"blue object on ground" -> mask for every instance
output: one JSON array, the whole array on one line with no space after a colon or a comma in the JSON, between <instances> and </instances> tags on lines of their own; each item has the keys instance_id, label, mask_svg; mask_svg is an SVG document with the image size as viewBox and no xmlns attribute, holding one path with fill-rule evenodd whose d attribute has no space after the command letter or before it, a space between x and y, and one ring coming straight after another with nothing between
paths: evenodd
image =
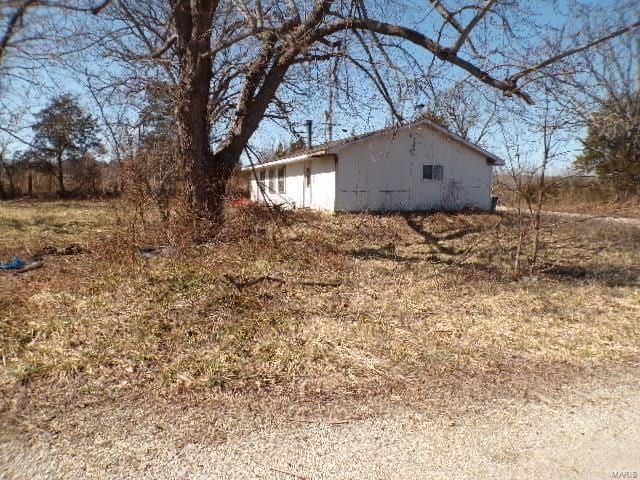
<instances>
[{"instance_id":1,"label":"blue object on ground","mask_svg":"<svg viewBox=\"0 0 640 480\"><path fill-rule=\"evenodd\" d=\"M0 270L18 270L24 268L26 264L20 257L16 256L11 260L7 262L0 262Z\"/></svg>"}]
</instances>

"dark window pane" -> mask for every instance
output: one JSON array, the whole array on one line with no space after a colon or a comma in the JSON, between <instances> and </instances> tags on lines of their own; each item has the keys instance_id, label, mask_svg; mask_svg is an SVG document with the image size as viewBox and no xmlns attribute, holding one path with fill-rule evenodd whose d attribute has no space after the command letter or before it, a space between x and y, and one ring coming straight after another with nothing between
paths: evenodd
<instances>
[{"instance_id":1,"label":"dark window pane","mask_svg":"<svg viewBox=\"0 0 640 480\"><path fill-rule=\"evenodd\" d=\"M269 169L269 189L271 193L275 193L275 170L271 169L270 171Z\"/></svg>"},{"instance_id":2,"label":"dark window pane","mask_svg":"<svg viewBox=\"0 0 640 480\"><path fill-rule=\"evenodd\" d=\"M285 191L285 178L286 176L285 171L285 167L283 167L278 169L278 192L280 193L284 193Z\"/></svg>"},{"instance_id":3,"label":"dark window pane","mask_svg":"<svg viewBox=\"0 0 640 480\"><path fill-rule=\"evenodd\" d=\"M423 165L423 179L433 179L433 165Z\"/></svg>"}]
</instances>

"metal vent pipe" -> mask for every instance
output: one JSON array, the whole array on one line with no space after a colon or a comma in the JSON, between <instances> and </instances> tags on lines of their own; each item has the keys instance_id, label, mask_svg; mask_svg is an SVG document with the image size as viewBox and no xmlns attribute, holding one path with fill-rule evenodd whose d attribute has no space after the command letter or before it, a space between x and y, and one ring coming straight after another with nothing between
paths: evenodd
<instances>
[{"instance_id":1,"label":"metal vent pipe","mask_svg":"<svg viewBox=\"0 0 640 480\"><path fill-rule=\"evenodd\" d=\"M307 130L307 146L308 148L312 148L312 126L313 122L310 119L305 121L305 123Z\"/></svg>"}]
</instances>

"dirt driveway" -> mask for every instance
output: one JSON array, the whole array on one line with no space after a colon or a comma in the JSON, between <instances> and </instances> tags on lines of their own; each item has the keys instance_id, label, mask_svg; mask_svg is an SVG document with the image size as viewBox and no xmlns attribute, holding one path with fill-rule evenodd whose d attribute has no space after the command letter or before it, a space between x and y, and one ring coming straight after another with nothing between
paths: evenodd
<instances>
[{"instance_id":1,"label":"dirt driveway","mask_svg":"<svg viewBox=\"0 0 640 480\"><path fill-rule=\"evenodd\" d=\"M558 395L530 400L504 400L480 411L473 408L461 415L434 415L405 409L362 420L347 419L329 422L283 422L267 425L221 442L200 441L174 442L166 429L129 432L120 436L115 430L106 431L97 417L94 437L52 436L45 433L31 440L3 436L0 446L0 479L82 479L86 478L131 479L442 479L534 478L539 479L609 479L625 473L640 475L640 383L636 375L625 374L566 388Z\"/></svg>"},{"instance_id":2,"label":"dirt driveway","mask_svg":"<svg viewBox=\"0 0 640 480\"><path fill-rule=\"evenodd\" d=\"M570 219L577 221L598 221L626 225L634 227L640 227L640 219L636 218L606 215L585 213L575 213L543 210L543 215ZM499 206L495 209L499 212L516 212L516 209L512 207Z\"/></svg>"}]
</instances>

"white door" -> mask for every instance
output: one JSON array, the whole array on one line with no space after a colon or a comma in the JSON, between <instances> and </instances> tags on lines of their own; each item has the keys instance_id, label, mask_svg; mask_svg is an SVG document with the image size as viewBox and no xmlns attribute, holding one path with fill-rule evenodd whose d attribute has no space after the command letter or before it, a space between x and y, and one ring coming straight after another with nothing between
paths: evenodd
<instances>
[{"instance_id":1,"label":"white door","mask_svg":"<svg viewBox=\"0 0 640 480\"><path fill-rule=\"evenodd\" d=\"M306 165L304 170L303 181L304 182L303 189L303 207L311 207L311 179L312 181L311 172L311 165Z\"/></svg>"}]
</instances>

